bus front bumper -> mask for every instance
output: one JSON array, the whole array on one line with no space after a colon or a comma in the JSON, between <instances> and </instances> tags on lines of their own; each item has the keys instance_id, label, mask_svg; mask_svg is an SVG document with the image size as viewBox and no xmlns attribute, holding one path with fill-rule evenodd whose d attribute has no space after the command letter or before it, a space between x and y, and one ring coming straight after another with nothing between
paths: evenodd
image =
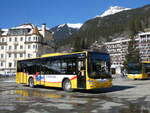
<instances>
[{"instance_id":1,"label":"bus front bumper","mask_svg":"<svg viewBox=\"0 0 150 113\"><path fill-rule=\"evenodd\" d=\"M112 80L110 79L97 79L93 80L89 80L88 83L87 89L91 89L104 88L108 88L112 86Z\"/></svg>"}]
</instances>

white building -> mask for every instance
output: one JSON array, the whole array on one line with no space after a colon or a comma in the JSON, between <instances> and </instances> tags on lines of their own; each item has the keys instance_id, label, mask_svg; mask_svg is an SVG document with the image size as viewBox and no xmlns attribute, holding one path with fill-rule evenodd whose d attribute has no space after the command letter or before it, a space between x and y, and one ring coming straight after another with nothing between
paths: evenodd
<instances>
[{"instance_id":1,"label":"white building","mask_svg":"<svg viewBox=\"0 0 150 113\"><path fill-rule=\"evenodd\" d=\"M107 50L110 55L111 59L111 69L113 74L121 74L121 72L123 68L123 65L125 58L126 53L127 55L128 43L130 40L129 38L125 38L123 37L121 38L116 39L111 42L109 42L105 43ZM136 42L138 48L139 46L139 38L136 38Z\"/></svg>"},{"instance_id":2,"label":"white building","mask_svg":"<svg viewBox=\"0 0 150 113\"><path fill-rule=\"evenodd\" d=\"M139 40L140 38L139 43L140 53L142 61L150 61L150 31L147 32L139 33Z\"/></svg>"},{"instance_id":3,"label":"white building","mask_svg":"<svg viewBox=\"0 0 150 113\"><path fill-rule=\"evenodd\" d=\"M24 24L17 27L12 28L3 30L1 30L0 35L0 74L13 74L15 73L16 65L16 60L21 59L31 58L35 57L39 57L41 54L51 52L50 45L51 47L50 42L54 39L52 38L52 34L50 31L46 30L46 26L44 23L40 29L35 26L32 24Z\"/></svg>"}]
</instances>

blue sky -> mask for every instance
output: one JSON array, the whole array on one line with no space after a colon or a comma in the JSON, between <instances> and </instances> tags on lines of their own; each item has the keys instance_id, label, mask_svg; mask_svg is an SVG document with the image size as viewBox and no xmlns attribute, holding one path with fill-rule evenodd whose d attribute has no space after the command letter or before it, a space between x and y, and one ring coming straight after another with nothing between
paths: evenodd
<instances>
[{"instance_id":1,"label":"blue sky","mask_svg":"<svg viewBox=\"0 0 150 113\"><path fill-rule=\"evenodd\" d=\"M47 27L53 27L60 24L69 23L83 23L87 20L96 16L102 13L106 10L111 6L120 6L130 8L135 8L150 4L150 0L0 0L0 9L1 13L0 18L0 28L8 28L12 27L17 26L24 23L32 23L39 26L43 23L46 23Z\"/></svg>"}]
</instances>

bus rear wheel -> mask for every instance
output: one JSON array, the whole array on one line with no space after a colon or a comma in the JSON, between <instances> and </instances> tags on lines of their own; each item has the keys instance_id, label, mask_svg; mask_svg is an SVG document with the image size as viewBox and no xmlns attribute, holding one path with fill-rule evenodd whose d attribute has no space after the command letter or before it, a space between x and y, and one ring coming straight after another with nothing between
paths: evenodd
<instances>
[{"instance_id":1,"label":"bus rear wheel","mask_svg":"<svg viewBox=\"0 0 150 113\"><path fill-rule=\"evenodd\" d=\"M69 92L73 91L71 83L69 79L65 79L67 80L64 80L63 85L63 90Z\"/></svg>"},{"instance_id":2,"label":"bus rear wheel","mask_svg":"<svg viewBox=\"0 0 150 113\"><path fill-rule=\"evenodd\" d=\"M31 78L29 80L29 87L34 88L34 80L35 79Z\"/></svg>"}]
</instances>

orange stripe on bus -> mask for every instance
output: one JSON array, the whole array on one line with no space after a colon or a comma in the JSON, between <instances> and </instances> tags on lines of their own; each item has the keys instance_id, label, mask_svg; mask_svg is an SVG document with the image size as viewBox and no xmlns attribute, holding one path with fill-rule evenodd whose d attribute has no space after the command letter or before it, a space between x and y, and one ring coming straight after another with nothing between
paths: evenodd
<instances>
[{"instance_id":1,"label":"orange stripe on bus","mask_svg":"<svg viewBox=\"0 0 150 113\"><path fill-rule=\"evenodd\" d=\"M75 76L70 79L71 80L73 80L77 78L77 76ZM46 82L49 83L63 83L61 82ZM44 82L44 81L43 80L43 82Z\"/></svg>"}]
</instances>

